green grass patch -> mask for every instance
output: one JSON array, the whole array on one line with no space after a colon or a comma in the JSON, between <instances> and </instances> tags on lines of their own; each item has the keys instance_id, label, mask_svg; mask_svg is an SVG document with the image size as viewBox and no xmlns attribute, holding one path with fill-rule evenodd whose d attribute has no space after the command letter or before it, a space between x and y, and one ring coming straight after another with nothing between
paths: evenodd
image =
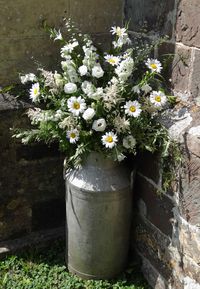
<instances>
[{"instance_id":1,"label":"green grass patch","mask_svg":"<svg viewBox=\"0 0 200 289\"><path fill-rule=\"evenodd\" d=\"M137 266L132 266L116 279L110 280L101 280L97 281L91 280L83 280L73 275L68 272L65 263L65 244L62 242L56 242L50 248L41 250L42 249L31 249L20 255L19 254L7 257L5 260L0 261L0 289L77 289L119 289L151 289L149 288Z\"/></svg>"}]
</instances>

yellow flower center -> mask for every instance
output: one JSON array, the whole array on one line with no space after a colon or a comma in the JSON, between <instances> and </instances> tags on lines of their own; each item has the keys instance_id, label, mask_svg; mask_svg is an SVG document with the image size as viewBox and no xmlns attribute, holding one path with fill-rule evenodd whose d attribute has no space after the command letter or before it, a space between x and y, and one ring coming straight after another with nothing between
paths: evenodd
<instances>
[{"instance_id":1,"label":"yellow flower center","mask_svg":"<svg viewBox=\"0 0 200 289\"><path fill-rule=\"evenodd\" d=\"M80 109L80 103L76 101L76 102L73 103L73 108L77 110Z\"/></svg>"},{"instance_id":2,"label":"yellow flower center","mask_svg":"<svg viewBox=\"0 0 200 289\"><path fill-rule=\"evenodd\" d=\"M116 63L116 60L114 58L110 58L108 61L109 63L114 64Z\"/></svg>"},{"instance_id":3,"label":"yellow flower center","mask_svg":"<svg viewBox=\"0 0 200 289\"><path fill-rule=\"evenodd\" d=\"M38 90L39 89L35 88L33 90L34 95L38 94Z\"/></svg>"},{"instance_id":4,"label":"yellow flower center","mask_svg":"<svg viewBox=\"0 0 200 289\"><path fill-rule=\"evenodd\" d=\"M77 135L73 132L69 135L71 136L69 137L74 139L76 136Z\"/></svg>"},{"instance_id":5,"label":"yellow flower center","mask_svg":"<svg viewBox=\"0 0 200 289\"><path fill-rule=\"evenodd\" d=\"M116 33L118 37L121 37L122 33L121 28L119 27L117 27Z\"/></svg>"},{"instance_id":6,"label":"yellow flower center","mask_svg":"<svg viewBox=\"0 0 200 289\"><path fill-rule=\"evenodd\" d=\"M157 95L155 98L155 99L157 102L161 102L161 96Z\"/></svg>"},{"instance_id":7,"label":"yellow flower center","mask_svg":"<svg viewBox=\"0 0 200 289\"><path fill-rule=\"evenodd\" d=\"M113 141L113 137L112 136L108 136L106 139L106 140L108 143L112 143Z\"/></svg>"},{"instance_id":8,"label":"yellow flower center","mask_svg":"<svg viewBox=\"0 0 200 289\"><path fill-rule=\"evenodd\" d=\"M130 106L129 110L132 112L135 112L136 111L136 107L134 106Z\"/></svg>"},{"instance_id":9,"label":"yellow flower center","mask_svg":"<svg viewBox=\"0 0 200 289\"><path fill-rule=\"evenodd\" d=\"M152 69L157 69L157 65L154 63L150 65Z\"/></svg>"}]
</instances>

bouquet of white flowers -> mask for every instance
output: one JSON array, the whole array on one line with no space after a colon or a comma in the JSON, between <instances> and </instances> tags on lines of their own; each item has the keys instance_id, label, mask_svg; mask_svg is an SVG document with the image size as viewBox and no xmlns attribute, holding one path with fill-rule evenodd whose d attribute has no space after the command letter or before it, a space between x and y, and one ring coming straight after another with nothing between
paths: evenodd
<instances>
[{"instance_id":1,"label":"bouquet of white flowers","mask_svg":"<svg viewBox=\"0 0 200 289\"><path fill-rule=\"evenodd\" d=\"M64 39L63 34L55 29L51 29L51 37L61 42L61 71L47 71L39 67L38 77L32 73L21 76L21 80L23 84L30 82L29 94L34 107L29 109L27 114L34 128L28 130L16 132L15 137L21 138L23 143L28 143L34 141L43 141L47 143L58 142L61 150L65 152L68 161L68 165L77 166L81 163L83 155L93 151L102 152L116 160L121 161L129 154L136 154L137 150L148 150L152 152L160 149L165 152L169 144L169 138L166 130L159 121L159 117L165 108L169 106L169 98L165 93L161 75L162 65L157 59L150 58L138 48L134 48L129 38L127 28L112 27L110 32L114 38L109 52L102 52L96 48L89 36L81 33L76 29L71 21L66 20L65 27L68 32L67 40Z\"/></svg>"}]
</instances>

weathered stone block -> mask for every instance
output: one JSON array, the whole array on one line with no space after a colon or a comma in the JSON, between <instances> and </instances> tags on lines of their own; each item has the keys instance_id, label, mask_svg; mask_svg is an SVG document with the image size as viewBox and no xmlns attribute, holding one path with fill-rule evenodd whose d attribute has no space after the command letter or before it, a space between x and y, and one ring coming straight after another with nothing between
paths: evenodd
<instances>
[{"instance_id":1,"label":"weathered stone block","mask_svg":"<svg viewBox=\"0 0 200 289\"><path fill-rule=\"evenodd\" d=\"M179 2L177 14L176 34L176 38L178 42L181 42L189 46L193 46L200 47L200 39L199 20L200 8L200 4L199 0L187 1L189 0L183 0Z\"/></svg>"},{"instance_id":2,"label":"weathered stone block","mask_svg":"<svg viewBox=\"0 0 200 289\"><path fill-rule=\"evenodd\" d=\"M36 72L38 66L34 63L40 63L40 66L46 68L44 69L58 70L59 56L59 48L57 44L50 41L48 36L37 36L33 38L29 38L21 39L23 38L13 39L5 39L0 47L0 54L2 58L0 62L0 71L4 71L0 75L0 83L4 86L13 83L19 82L19 73L23 73Z\"/></svg>"},{"instance_id":3,"label":"weathered stone block","mask_svg":"<svg viewBox=\"0 0 200 289\"><path fill-rule=\"evenodd\" d=\"M70 0L70 14L72 18L80 27L84 32L101 33L108 32L112 26L117 25L122 25L123 10L124 0L99 0L98 2L91 0L82 1L76 0Z\"/></svg>"},{"instance_id":4,"label":"weathered stone block","mask_svg":"<svg viewBox=\"0 0 200 289\"><path fill-rule=\"evenodd\" d=\"M177 91L181 91L183 92L188 90L190 73L192 68L191 63L191 49L187 47L180 45L177 44L175 51L175 55L172 66L172 74L171 79L172 77L172 83L171 81L174 90Z\"/></svg>"},{"instance_id":5,"label":"weathered stone block","mask_svg":"<svg viewBox=\"0 0 200 289\"><path fill-rule=\"evenodd\" d=\"M46 33L42 26L44 19L49 26L56 27L64 26L63 18L71 17L84 32L96 34L109 32L111 25L122 24L123 0L111 1L102 0L97 3L91 0L81 1L68 0L48 1L30 0L28 6L25 0L21 1L17 0L14 4L4 0L0 2L0 7L2 16L0 20L0 37L1 41L0 54L0 69L3 73L0 76L0 82L2 86L18 81L18 72L35 72L36 68L34 61L38 62L48 69L57 69L59 51L58 46L50 42Z\"/></svg>"},{"instance_id":6,"label":"weathered stone block","mask_svg":"<svg viewBox=\"0 0 200 289\"><path fill-rule=\"evenodd\" d=\"M200 49L197 49L193 48L193 57L191 73L189 86L188 89L193 97L196 103L200 106ZM200 35L199 38L200 40Z\"/></svg>"},{"instance_id":7,"label":"weathered stone block","mask_svg":"<svg viewBox=\"0 0 200 289\"><path fill-rule=\"evenodd\" d=\"M27 127L27 119L21 116L23 110L14 110L19 106L14 102L10 102L11 106L5 106L5 110L0 113L0 193L0 240L5 240L20 237L24 235L28 235L32 229L32 208L34 209L34 216L39 215L35 213L40 211L40 219L45 220L49 217L52 222L52 226L61 225L65 219L64 212L59 204L65 205L64 188L63 174L62 170L63 166L63 157L56 151L56 147L49 148L44 145L38 145L32 151L31 146L24 146L18 141L12 139L12 133L10 127ZM44 210L40 209L40 202L51 203L51 207L49 207L48 214ZM60 202L56 202L50 201L56 199ZM34 221L35 223L38 217L35 217ZM52 209L52 215L49 213ZM34 224L34 228L38 227Z\"/></svg>"},{"instance_id":8,"label":"weathered stone block","mask_svg":"<svg viewBox=\"0 0 200 289\"><path fill-rule=\"evenodd\" d=\"M136 180L135 195L136 193L138 199L143 201L146 206L146 217L152 224L158 228L165 234L171 236L172 232L172 224L171 222L173 218L173 214L172 210L174 206L174 205L171 199L165 195L159 196L157 192L157 189L147 180L141 176L137 176Z\"/></svg>"},{"instance_id":9,"label":"weathered stone block","mask_svg":"<svg viewBox=\"0 0 200 289\"><path fill-rule=\"evenodd\" d=\"M170 261L171 259L168 252L168 248L170 244L170 239L159 231L159 230L143 218L139 218L137 221L137 225L135 229L133 241L133 245L139 253L147 259L155 269L156 267L158 271L167 281L170 277L173 269L172 265Z\"/></svg>"},{"instance_id":10,"label":"weathered stone block","mask_svg":"<svg viewBox=\"0 0 200 289\"><path fill-rule=\"evenodd\" d=\"M175 22L175 13L174 9L175 5L175 1L173 0L166 1L164 0L160 1L152 0L147 1L143 0L126 0L125 9L125 17L128 22L130 19L130 24L129 29L135 31L146 31L151 34L159 33L159 34L172 36L173 27Z\"/></svg>"},{"instance_id":11,"label":"weathered stone block","mask_svg":"<svg viewBox=\"0 0 200 289\"><path fill-rule=\"evenodd\" d=\"M64 226L66 213L65 212L65 202L63 201L63 197L58 199L54 199L41 202L39 201L32 206L32 231L46 230L47 229L59 227L62 225Z\"/></svg>"},{"instance_id":12,"label":"weathered stone block","mask_svg":"<svg viewBox=\"0 0 200 289\"><path fill-rule=\"evenodd\" d=\"M193 155L191 155L190 158L185 165L184 172L182 175L182 182L181 201L181 205L182 213L185 219L191 224L196 226L200 225L200 198L199 194L200 188L200 158Z\"/></svg>"},{"instance_id":13,"label":"weathered stone block","mask_svg":"<svg viewBox=\"0 0 200 289\"><path fill-rule=\"evenodd\" d=\"M137 157L137 170L143 175L152 180L159 186L161 175L161 170L160 159L159 154L153 154L149 152L144 152L146 153L139 154Z\"/></svg>"},{"instance_id":14,"label":"weathered stone block","mask_svg":"<svg viewBox=\"0 0 200 289\"><path fill-rule=\"evenodd\" d=\"M13 198L8 199L7 202L1 202L1 206L0 210L1 210L0 231L0 240L4 240L10 238L16 238L23 235L28 234L31 230L31 210L30 206L26 200L26 199L20 196L13 196Z\"/></svg>"},{"instance_id":15,"label":"weathered stone block","mask_svg":"<svg viewBox=\"0 0 200 289\"><path fill-rule=\"evenodd\" d=\"M70 0L57 0L56 2L52 0L45 1L35 0L29 0L29 3L25 0L17 0L13 2L2 0L0 4L1 15L0 24L1 29L0 32L0 37L8 38L13 39L18 39L19 37L28 38L34 38L45 34L43 29L42 31L42 21L46 20L49 25L53 26L57 25L61 23L63 17L69 17L70 13Z\"/></svg>"}]
</instances>

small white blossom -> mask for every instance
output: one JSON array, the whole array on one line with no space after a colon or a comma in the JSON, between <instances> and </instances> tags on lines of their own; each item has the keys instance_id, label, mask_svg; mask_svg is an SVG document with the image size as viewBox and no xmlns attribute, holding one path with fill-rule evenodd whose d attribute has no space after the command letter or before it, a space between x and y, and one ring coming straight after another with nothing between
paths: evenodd
<instances>
[{"instance_id":1,"label":"small white blossom","mask_svg":"<svg viewBox=\"0 0 200 289\"><path fill-rule=\"evenodd\" d=\"M92 129L96 131L100 131L100 132L104 131L106 127L106 123L105 119L101 118L101 119L96 120L93 122Z\"/></svg>"},{"instance_id":2,"label":"small white blossom","mask_svg":"<svg viewBox=\"0 0 200 289\"><path fill-rule=\"evenodd\" d=\"M115 130L119 133L124 132L130 129L130 121L124 117L120 117L120 115L117 115L114 119L113 123L114 123Z\"/></svg>"},{"instance_id":3,"label":"small white blossom","mask_svg":"<svg viewBox=\"0 0 200 289\"><path fill-rule=\"evenodd\" d=\"M61 50L61 57L66 58L64 57L68 56L68 54L72 53L72 52L76 46L77 47L79 45L78 41L74 41L73 43L69 43L62 47Z\"/></svg>"},{"instance_id":4,"label":"small white blossom","mask_svg":"<svg viewBox=\"0 0 200 289\"><path fill-rule=\"evenodd\" d=\"M110 148L110 149L114 147L114 145L115 147L118 140L117 135L113 132L108 132L106 133L102 136L102 140L101 138L103 144L106 148Z\"/></svg>"},{"instance_id":5,"label":"small white blossom","mask_svg":"<svg viewBox=\"0 0 200 289\"><path fill-rule=\"evenodd\" d=\"M118 26L119 27L114 26L113 28L112 26L110 31L113 35L117 35L119 37L123 37L127 35L127 29L125 28L121 28Z\"/></svg>"},{"instance_id":6,"label":"small white blossom","mask_svg":"<svg viewBox=\"0 0 200 289\"><path fill-rule=\"evenodd\" d=\"M93 84L92 83L88 81L84 81L81 86L82 91L87 95L89 96L95 92L95 88Z\"/></svg>"},{"instance_id":7,"label":"small white blossom","mask_svg":"<svg viewBox=\"0 0 200 289\"><path fill-rule=\"evenodd\" d=\"M162 65L161 65L160 61L159 61L156 59L150 59L148 58L146 63L145 63L149 69L153 72L155 72L160 73L162 69Z\"/></svg>"},{"instance_id":8,"label":"small white blossom","mask_svg":"<svg viewBox=\"0 0 200 289\"><path fill-rule=\"evenodd\" d=\"M119 153L121 154L117 154L117 159L119 162L123 161L126 157L123 153Z\"/></svg>"},{"instance_id":9,"label":"small white blossom","mask_svg":"<svg viewBox=\"0 0 200 289\"><path fill-rule=\"evenodd\" d=\"M95 65L92 69L92 76L96 78L100 78L103 77L104 73L104 72L100 65Z\"/></svg>"},{"instance_id":10,"label":"small white blossom","mask_svg":"<svg viewBox=\"0 0 200 289\"><path fill-rule=\"evenodd\" d=\"M81 66L80 66L78 70L81 76L85 76L88 72L88 70L87 66L83 65Z\"/></svg>"},{"instance_id":11,"label":"small white blossom","mask_svg":"<svg viewBox=\"0 0 200 289\"><path fill-rule=\"evenodd\" d=\"M78 98L74 96L73 96L68 99L67 104L69 110L73 115L78 116L79 116L79 114L83 112L86 108L86 104L84 99L83 99L79 96Z\"/></svg>"},{"instance_id":12,"label":"small white blossom","mask_svg":"<svg viewBox=\"0 0 200 289\"><path fill-rule=\"evenodd\" d=\"M83 116L83 117L87 122L87 120L91 120L94 116L95 114L95 110L92 108L88 108L84 111Z\"/></svg>"},{"instance_id":13,"label":"small white blossom","mask_svg":"<svg viewBox=\"0 0 200 289\"><path fill-rule=\"evenodd\" d=\"M30 73L28 74L27 74L20 76L21 83L24 84L30 81L31 82L37 81L37 79L35 75L36 74Z\"/></svg>"},{"instance_id":14,"label":"small white blossom","mask_svg":"<svg viewBox=\"0 0 200 289\"><path fill-rule=\"evenodd\" d=\"M76 120L73 115L70 115L65 118L58 124L61 129L72 128L76 126L77 124L76 125Z\"/></svg>"},{"instance_id":15,"label":"small white blossom","mask_svg":"<svg viewBox=\"0 0 200 289\"><path fill-rule=\"evenodd\" d=\"M141 90L144 91L145 94L149 93L152 89L152 87L147 84L143 85L141 88Z\"/></svg>"},{"instance_id":16,"label":"small white blossom","mask_svg":"<svg viewBox=\"0 0 200 289\"><path fill-rule=\"evenodd\" d=\"M60 29L57 33L55 39L54 37L54 41L59 40L63 40L63 39Z\"/></svg>"},{"instance_id":17,"label":"small white blossom","mask_svg":"<svg viewBox=\"0 0 200 289\"><path fill-rule=\"evenodd\" d=\"M115 56L111 55L107 55L104 57L106 61L107 62L113 66L118 65L119 61L120 61L120 57Z\"/></svg>"},{"instance_id":18,"label":"small white blossom","mask_svg":"<svg viewBox=\"0 0 200 289\"><path fill-rule=\"evenodd\" d=\"M33 84L30 90L30 97L33 102L37 102L39 100L40 92L40 88L39 83L34 83L36 84Z\"/></svg>"},{"instance_id":19,"label":"small white blossom","mask_svg":"<svg viewBox=\"0 0 200 289\"><path fill-rule=\"evenodd\" d=\"M123 146L127 149L133 149L135 147L136 143L136 141L134 137L130 135L128 137L127 135L124 139L123 137Z\"/></svg>"},{"instance_id":20,"label":"small white blossom","mask_svg":"<svg viewBox=\"0 0 200 289\"><path fill-rule=\"evenodd\" d=\"M67 138L68 138L70 143L76 143L79 139L79 131L77 129L73 129L69 131L67 131Z\"/></svg>"},{"instance_id":21,"label":"small white blossom","mask_svg":"<svg viewBox=\"0 0 200 289\"><path fill-rule=\"evenodd\" d=\"M69 83L71 82L68 83L64 85L64 89L65 93L70 94L72 94L76 92L77 90L77 85L74 83Z\"/></svg>"},{"instance_id":22,"label":"small white blossom","mask_svg":"<svg viewBox=\"0 0 200 289\"><path fill-rule=\"evenodd\" d=\"M57 121L58 121L62 118L63 114L62 110L58 109L60 110L57 110L54 116L54 120Z\"/></svg>"},{"instance_id":23,"label":"small white blossom","mask_svg":"<svg viewBox=\"0 0 200 289\"><path fill-rule=\"evenodd\" d=\"M132 73L133 69L134 63L133 59L130 57L129 57L124 60L115 68L115 72L118 76L120 80L125 81L129 78Z\"/></svg>"},{"instance_id":24,"label":"small white blossom","mask_svg":"<svg viewBox=\"0 0 200 289\"><path fill-rule=\"evenodd\" d=\"M139 94L140 93L140 89L139 85L137 85L133 87L132 90L133 92Z\"/></svg>"},{"instance_id":25,"label":"small white blossom","mask_svg":"<svg viewBox=\"0 0 200 289\"><path fill-rule=\"evenodd\" d=\"M54 78L56 86L59 87L63 87L63 80L62 75L56 72L54 74Z\"/></svg>"},{"instance_id":26,"label":"small white blossom","mask_svg":"<svg viewBox=\"0 0 200 289\"><path fill-rule=\"evenodd\" d=\"M165 105L167 101L167 97L166 96L163 92L159 91L153 91L150 95L150 101L154 106L159 107L163 106Z\"/></svg>"},{"instance_id":27,"label":"small white blossom","mask_svg":"<svg viewBox=\"0 0 200 289\"><path fill-rule=\"evenodd\" d=\"M125 107L124 105L125 110L125 114L130 115L128 116L138 117L140 114L142 110L141 111L141 106L139 102L135 100L136 101L130 101L126 102Z\"/></svg>"},{"instance_id":28,"label":"small white blossom","mask_svg":"<svg viewBox=\"0 0 200 289\"><path fill-rule=\"evenodd\" d=\"M96 100L100 99L103 95L104 93L104 91L102 87L98 87L94 93L92 93L88 94L89 97Z\"/></svg>"}]
</instances>

